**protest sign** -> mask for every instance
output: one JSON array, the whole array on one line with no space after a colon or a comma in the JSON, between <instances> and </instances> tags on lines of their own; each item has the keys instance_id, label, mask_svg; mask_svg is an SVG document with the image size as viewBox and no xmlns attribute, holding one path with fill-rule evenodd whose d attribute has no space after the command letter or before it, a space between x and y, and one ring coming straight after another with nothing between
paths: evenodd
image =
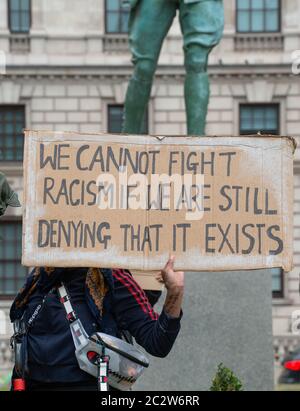
<instances>
[{"instance_id":1,"label":"protest sign","mask_svg":"<svg viewBox=\"0 0 300 411\"><path fill-rule=\"evenodd\" d=\"M225 137L169 137L87 134L39 131L25 131L25 194L23 249L23 265L32 266L119 267L146 272L160 270L165 264L170 253L176 255L176 269L188 271L206 271L252 269L280 267L288 271L292 268L293 164L294 139L286 137L257 136Z\"/></svg>"}]
</instances>

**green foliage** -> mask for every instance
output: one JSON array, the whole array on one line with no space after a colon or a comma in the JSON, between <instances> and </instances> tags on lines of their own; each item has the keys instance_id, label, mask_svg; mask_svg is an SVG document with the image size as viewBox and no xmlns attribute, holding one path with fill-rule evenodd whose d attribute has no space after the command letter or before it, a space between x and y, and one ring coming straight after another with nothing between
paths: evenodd
<instances>
[{"instance_id":1,"label":"green foliage","mask_svg":"<svg viewBox=\"0 0 300 411\"><path fill-rule=\"evenodd\" d=\"M219 364L217 372L212 382L212 387L211 385L210 391L243 391L243 386L241 382L230 369L226 368L222 363L220 364Z\"/></svg>"}]
</instances>

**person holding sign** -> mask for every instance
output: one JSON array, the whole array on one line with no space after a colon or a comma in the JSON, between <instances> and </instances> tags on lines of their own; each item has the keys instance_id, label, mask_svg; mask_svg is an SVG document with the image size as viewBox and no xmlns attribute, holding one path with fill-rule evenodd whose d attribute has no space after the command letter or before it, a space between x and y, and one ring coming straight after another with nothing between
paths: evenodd
<instances>
[{"instance_id":1,"label":"person holding sign","mask_svg":"<svg viewBox=\"0 0 300 411\"><path fill-rule=\"evenodd\" d=\"M66 315L63 305L70 302L88 335L98 332L120 338L123 330L128 331L143 348L153 356L164 357L170 352L179 332L182 313L181 309L184 290L184 272L174 271L174 258L172 255L157 279L165 285L167 292L163 310L159 316L153 309L144 292L135 281L129 271L121 269L71 268L36 268L29 277L25 286L16 297L10 311L10 317L14 325L21 322L22 339L20 343L20 334L14 336L21 345L17 351L23 354L16 362L13 374L13 381L22 381L23 389L35 391L76 390L96 391L96 379L80 368L75 352L69 325L70 314ZM68 299L62 301L61 284L68 290Z\"/></svg>"}]
</instances>

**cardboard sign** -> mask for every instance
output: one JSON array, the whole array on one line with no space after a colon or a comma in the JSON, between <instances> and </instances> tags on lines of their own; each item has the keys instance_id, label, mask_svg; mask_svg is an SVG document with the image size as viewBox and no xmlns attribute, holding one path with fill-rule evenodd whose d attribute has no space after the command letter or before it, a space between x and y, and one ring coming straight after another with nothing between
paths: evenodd
<instances>
[{"instance_id":1,"label":"cardboard sign","mask_svg":"<svg viewBox=\"0 0 300 411\"><path fill-rule=\"evenodd\" d=\"M159 270L164 266L170 253L176 256L175 268L187 271L204 271L253 269L281 267L288 272L292 267L293 163L294 139L286 137L168 137L65 133L59 132L25 131L25 193L23 251L23 265L32 266L119 267L147 272Z\"/></svg>"}]
</instances>

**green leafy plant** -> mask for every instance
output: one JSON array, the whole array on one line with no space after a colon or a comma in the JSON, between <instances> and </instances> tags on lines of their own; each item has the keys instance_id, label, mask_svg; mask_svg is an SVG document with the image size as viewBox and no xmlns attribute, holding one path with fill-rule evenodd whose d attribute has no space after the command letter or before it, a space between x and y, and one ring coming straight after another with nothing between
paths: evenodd
<instances>
[{"instance_id":1,"label":"green leafy plant","mask_svg":"<svg viewBox=\"0 0 300 411\"><path fill-rule=\"evenodd\" d=\"M212 382L212 387L211 385L210 391L243 391L243 386L241 382L235 374L231 370L227 368L221 363L222 364L219 364L217 372Z\"/></svg>"}]
</instances>

